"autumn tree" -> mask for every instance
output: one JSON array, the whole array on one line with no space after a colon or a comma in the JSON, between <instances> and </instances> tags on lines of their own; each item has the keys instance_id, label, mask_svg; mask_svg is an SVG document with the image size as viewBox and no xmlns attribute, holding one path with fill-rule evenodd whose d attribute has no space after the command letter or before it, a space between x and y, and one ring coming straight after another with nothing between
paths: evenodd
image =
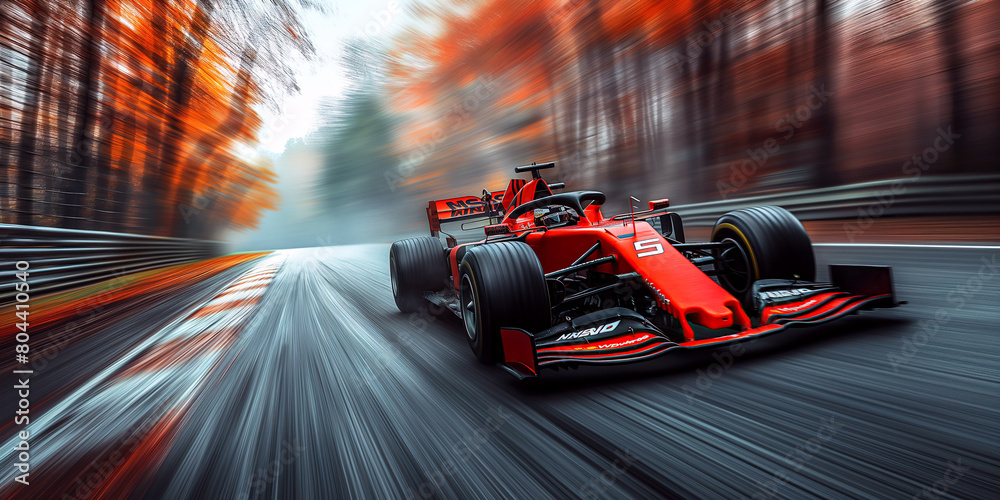
<instances>
[{"instance_id":1,"label":"autumn tree","mask_svg":"<svg viewBox=\"0 0 1000 500\"><path fill-rule=\"evenodd\" d=\"M158 234L166 236L211 237L228 226L252 227L262 211L277 206L274 178L266 160L246 153L254 148L262 123L259 113L263 107L276 107L282 95L296 90L294 65L313 56L314 50L298 18L304 11L325 9L309 0L250 2L231 0L33 0L17 4L5 3L0 16L0 108L0 217L5 222ZM185 216L193 212L199 213L196 222Z\"/></svg>"}]
</instances>

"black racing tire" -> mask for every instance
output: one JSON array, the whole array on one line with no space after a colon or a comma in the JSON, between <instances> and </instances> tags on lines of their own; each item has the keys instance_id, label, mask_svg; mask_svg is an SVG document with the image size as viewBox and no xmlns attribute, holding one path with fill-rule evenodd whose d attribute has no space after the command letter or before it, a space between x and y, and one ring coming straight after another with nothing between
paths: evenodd
<instances>
[{"instance_id":1,"label":"black racing tire","mask_svg":"<svg viewBox=\"0 0 1000 500\"><path fill-rule=\"evenodd\" d=\"M460 265L460 306L470 346L477 359L484 364L492 364L502 359L503 351L500 327L521 328L533 334L552 326L548 291L541 265L536 255L528 245L522 242L499 242L474 246L467 251Z\"/></svg>"},{"instance_id":2,"label":"black racing tire","mask_svg":"<svg viewBox=\"0 0 1000 500\"><path fill-rule=\"evenodd\" d=\"M747 281L732 268L720 274L720 284L732 294L746 304L750 302L750 289L753 282L762 279L799 279L807 281L814 281L816 273L815 259L810 238L800 221L784 208L773 206L758 206L732 211L720 217L713 228L711 240L715 242L732 240L739 246L734 250L744 252L747 271Z\"/></svg>"},{"instance_id":3,"label":"black racing tire","mask_svg":"<svg viewBox=\"0 0 1000 500\"><path fill-rule=\"evenodd\" d=\"M390 249L390 275L394 299L399 310L404 313L414 312L424 303L424 293L438 291L447 287L449 275L449 268L446 255L439 239L430 237L422 237L401 240L393 243Z\"/></svg>"}]
</instances>

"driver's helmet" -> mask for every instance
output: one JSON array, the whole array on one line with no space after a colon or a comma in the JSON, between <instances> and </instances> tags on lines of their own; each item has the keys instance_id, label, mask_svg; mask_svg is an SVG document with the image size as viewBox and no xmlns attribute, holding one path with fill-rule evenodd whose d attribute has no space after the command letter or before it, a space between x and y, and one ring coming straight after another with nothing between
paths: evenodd
<instances>
[{"instance_id":1,"label":"driver's helmet","mask_svg":"<svg viewBox=\"0 0 1000 500\"><path fill-rule=\"evenodd\" d=\"M544 208L534 210L534 218L536 226L552 227L570 222L576 215L576 211L568 207L558 209Z\"/></svg>"},{"instance_id":2,"label":"driver's helmet","mask_svg":"<svg viewBox=\"0 0 1000 500\"><path fill-rule=\"evenodd\" d=\"M534 210L534 220L537 225L542 225L541 223L545 216L549 214L552 211L548 208L540 208Z\"/></svg>"}]
</instances>

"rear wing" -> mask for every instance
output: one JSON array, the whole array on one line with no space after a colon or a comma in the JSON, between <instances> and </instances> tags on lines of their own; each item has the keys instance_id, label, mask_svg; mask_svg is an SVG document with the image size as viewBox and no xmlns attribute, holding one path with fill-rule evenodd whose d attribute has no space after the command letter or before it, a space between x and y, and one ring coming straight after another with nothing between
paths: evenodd
<instances>
[{"instance_id":1,"label":"rear wing","mask_svg":"<svg viewBox=\"0 0 1000 500\"><path fill-rule=\"evenodd\" d=\"M426 210L431 233L435 237L440 230L443 223L457 222L487 217L489 214L483 201L480 197L472 196L465 196L444 200L430 201ZM489 212L503 211L502 201L505 191L492 192L492 205Z\"/></svg>"}]
</instances>

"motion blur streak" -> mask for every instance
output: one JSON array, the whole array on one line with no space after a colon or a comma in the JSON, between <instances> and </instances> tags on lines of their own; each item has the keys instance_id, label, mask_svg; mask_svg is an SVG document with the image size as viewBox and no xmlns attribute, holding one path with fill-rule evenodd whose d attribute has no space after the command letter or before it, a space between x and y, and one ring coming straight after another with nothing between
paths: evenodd
<instances>
[{"instance_id":1,"label":"motion blur streak","mask_svg":"<svg viewBox=\"0 0 1000 500\"><path fill-rule=\"evenodd\" d=\"M299 10L283 2L235 0L4 0L0 14L0 222L198 238L217 238L227 229L253 228L262 211L276 208L275 176L266 157L254 152L263 122L259 112L297 86L290 66L314 52L310 40L300 36Z\"/></svg>"},{"instance_id":2,"label":"motion blur streak","mask_svg":"<svg viewBox=\"0 0 1000 500\"><path fill-rule=\"evenodd\" d=\"M643 186L672 182L677 202L687 203L747 194L820 187L898 177L905 160L933 145L950 149L937 135L951 129L962 145L939 161L935 152L930 173L996 172L999 90L984 83L1000 78L993 47L1000 29L1000 6L995 2L915 1L911 2L847 1L632 0L626 1L536 0L486 0L478 2L443 2L439 9L420 12L436 30L412 28L389 55L388 85L393 92L392 108L404 117L396 151L417 171L399 182L431 191L428 198L440 197L439 189L456 188L455 171L468 188L478 188L479 177L503 166L502 159L553 159L564 163L552 178L589 184L612 181L610 199L623 198L630 189L649 197Z\"/></svg>"},{"instance_id":3,"label":"motion blur streak","mask_svg":"<svg viewBox=\"0 0 1000 500\"><path fill-rule=\"evenodd\" d=\"M159 464L166 452L187 409L186 404L170 409L141 440L131 452L127 452L120 464L115 464L113 471L105 477L100 487L88 493L95 498L125 498L143 482L145 477ZM82 492L76 491L73 496L78 498ZM102 474L107 473L101 469Z\"/></svg>"},{"instance_id":4,"label":"motion blur streak","mask_svg":"<svg viewBox=\"0 0 1000 500\"><path fill-rule=\"evenodd\" d=\"M156 498L693 498L910 498L946 477L949 496L992 499L1000 489L1000 377L996 371L1000 350L994 338L1000 319L995 304L1000 288L995 248L816 247L819 264L893 262L899 298L911 304L751 342L742 353L725 348L666 357L646 364L547 373L537 384L521 385L496 368L479 365L470 354L460 321L430 308L407 316L396 312L389 287L386 245L301 249L259 260L210 294L199 294L198 303L140 347L105 361L107 368L31 422L40 437L31 487L3 493L51 498L59 493ZM188 317L242 282L249 283L275 273L252 310L221 314L210 326ZM229 324L240 325L234 334L218 338L219 348L185 352L169 343L180 338L189 342ZM10 452L4 451L4 473L9 477ZM156 345L172 351L168 356L152 354ZM106 335L124 335L111 325Z\"/></svg>"},{"instance_id":5,"label":"motion blur streak","mask_svg":"<svg viewBox=\"0 0 1000 500\"><path fill-rule=\"evenodd\" d=\"M69 292L48 296L31 305L31 326L39 332L32 336L32 349L44 359L62 346L78 341L95 331L94 327L86 323L96 322L99 327L102 321L121 320L124 312L112 310L112 304L127 303L134 310L161 299L192 279L208 280L228 269L258 258L264 254L259 252L227 256L196 263L120 276L108 281ZM0 349L12 349L18 328L12 323L0 325ZM41 333L46 329L68 321L73 322L55 335ZM1 358L0 369L9 372L16 365L12 359ZM15 304L10 304L0 310L3 317L14 317Z\"/></svg>"},{"instance_id":6,"label":"motion blur streak","mask_svg":"<svg viewBox=\"0 0 1000 500\"><path fill-rule=\"evenodd\" d=\"M555 160L557 168L545 178L566 183L568 189L597 189L607 193L609 209L626 212L629 195L645 200L669 197L673 206L900 179L910 194L931 179L951 179L971 184L1000 175L1000 66L996 49L1000 44L1000 1L900 0L429 0L410 3L397 21L401 27L385 45L365 38L347 45L343 61L354 81L349 94L324 102L324 125L304 139L292 142L274 165L281 174L282 212L263 218L260 233L246 238L245 249L269 249L278 234L289 247L395 240L401 225L416 233L425 226L420 209L427 201L504 188L512 166ZM962 213L991 217L968 225L987 242L998 235L997 207L970 207ZM938 209L954 200L945 193L930 193L909 215L923 219L941 215ZM361 212L372 216L361 228L350 218L328 216ZM968 223L966 217L949 217L943 224ZM855 201L848 192L829 195Z\"/></svg>"},{"instance_id":7,"label":"motion blur streak","mask_svg":"<svg viewBox=\"0 0 1000 500\"><path fill-rule=\"evenodd\" d=\"M157 467L193 399L199 395L211 372L219 367L224 351L229 348L253 309L252 304L242 301L228 301L220 305L213 299L188 314L183 315L118 359L82 386L33 419L30 427L37 437L32 460L52 477L77 478L79 484L57 481L46 482L22 493L39 498L51 498L64 493L73 496L124 497ZM250 278L267 282L284 261L284 254L276 254L258 261L253 268L232 283L234 287ZM4 475L5 487L11 489L14 472L6 471ZM4 459L13 462L13 452L4 451ZM256 296L265 293L265 287L255 289ZM96 454L97 458L82 468L86 461ZM117 450L114 443L129 443ZM13 450L16 440L10 442L9 449ZM213 312L199 314L208 308Z\"/></svg>"}]
</instances>

